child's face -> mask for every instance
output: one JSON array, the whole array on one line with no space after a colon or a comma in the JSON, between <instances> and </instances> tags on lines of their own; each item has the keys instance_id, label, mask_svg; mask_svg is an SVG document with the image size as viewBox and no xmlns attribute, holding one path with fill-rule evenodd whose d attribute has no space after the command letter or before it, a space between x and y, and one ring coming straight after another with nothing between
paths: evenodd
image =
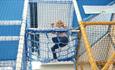
<instances>
[{"instance_id":1,"label":"child's face","mask_svg":"<svg viewBox=\"0 0 115 70\"><path fill-rule=\"evenodd\" d=\"M60 22L58 22L57 24L56 22L56 27L58 27L59 28L64 27L64 23Z\"/></svg>"},{"instance_id":2,"label":"child's face","mask_svg":"<svg viewBox=\"0 0 115 70\"><path fill-rule=\"evenodd\" d=\"M58 27L60 28L63 27L63 24L59 24L55 26Z\"/></svg>"}]
</instances>

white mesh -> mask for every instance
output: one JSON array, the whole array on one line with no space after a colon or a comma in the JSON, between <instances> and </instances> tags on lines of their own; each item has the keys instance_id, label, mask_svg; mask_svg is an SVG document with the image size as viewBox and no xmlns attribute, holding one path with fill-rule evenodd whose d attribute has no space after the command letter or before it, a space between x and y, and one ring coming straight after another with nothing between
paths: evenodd
<instances>
[{"instance_id":1,"label":"white mesh","mask_svg":"<svg viewBox=\"0 0 115 70\"><path fill-rule=\"evenodd\" d=\"M62 4L48 3L38 3L37 8L38 6L37 10L38 8L38 28L41 29L48 29L52 28L51 25L51 23L55 23L56 21L61 20L65 22L65 24L66 22L68 26L71 27L72 21L73 12L73 8L72 4Z\"/></svg>"}]
</instances>

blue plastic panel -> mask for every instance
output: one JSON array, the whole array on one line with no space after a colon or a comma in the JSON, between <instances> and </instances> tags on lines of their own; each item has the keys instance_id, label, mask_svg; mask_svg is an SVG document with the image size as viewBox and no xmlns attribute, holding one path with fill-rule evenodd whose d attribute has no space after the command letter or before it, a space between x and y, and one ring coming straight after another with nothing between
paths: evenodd
<instances>
[{"instance_id":1,"label":"blue plastic panel","mask_svg":"<svg viewBox=\"0 0 115 70\"><path fill-rule=\"evenodd\" d=\"M0 36L19 36L20 32L20 27L22 26L18 25L14 25L10 26L6 25L1 25L0 28Z\"/></svg>"},{"instance_id":2,"label":"blue plastic panel","mask_svg":"<svg viewBox=\"0 0 115 70\"><path fill-rule=\"evenodd\" d=\"M17 55L18 45L18 41L0 41L0 60L15 60Z\"/></svg>"},{"instance_id":3,"label":"blue plastic panel","mask_svg":"<svg viewBox=\"0 0 115 70\"><path fill-rule=\"evenodd\" d=\"M22 16L23 8L24 0L0 0L0 20L21 20Z\"/></svg>"}]
</instances>

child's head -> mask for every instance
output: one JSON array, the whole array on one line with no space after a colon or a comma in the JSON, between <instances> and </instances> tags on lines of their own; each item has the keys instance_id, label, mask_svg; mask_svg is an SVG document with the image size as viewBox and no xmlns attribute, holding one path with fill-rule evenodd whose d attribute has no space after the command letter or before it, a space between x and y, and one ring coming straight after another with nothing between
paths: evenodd
<instances>
[{"instance_id":1,"label":"child's head","mask_svg":"<svg viewBox=\"0 0 115 70\"><path fill-rule=\"evenodd\" d=\"M60 20L55 23L55 27L61 28L61 27L65 28L66 26L66 24L62 21Z\"/></svg>"}]
</instances>

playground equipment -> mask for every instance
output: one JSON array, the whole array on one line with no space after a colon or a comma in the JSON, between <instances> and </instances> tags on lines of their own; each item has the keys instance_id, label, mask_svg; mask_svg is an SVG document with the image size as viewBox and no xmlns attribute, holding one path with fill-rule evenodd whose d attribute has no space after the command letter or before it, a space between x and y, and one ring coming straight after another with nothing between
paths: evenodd
<instances>
[{"instance_id":1,"label":"playground equipment","mask_svg":"<svg viewBox=\"0 0 115 70\"><path fill-rule=\"evenodd\" d=\"M78 8L76 6L76 13L78 16L78 20L80 24L80 28L82 36L81 37L80 43L81 43L78 50L77 62L76 66L77 68L75 69L80 70L78 69L85 70L83 69L88 70L114 70L114 65L115 61L114 63L115 56L114 41L114 24L115 26L114 18L114 14L108 13L104 14L106 13L101 13L95 17L94 17L86 22L82 22L82 19ZM74 2L74 5L77 6L77 4L78 3ZM103 17L105 18L102 18ZM104 22L105 21L107 22Z\"/></svg>"},{"instance_id":2,"label":"playground equipment","mask_svg":"<svg viewBox=\"0 0 115 70\"><path fill-rule=\"evenodd\" d=\"M72 1L67 0L69 1L44 1L30 2L29 9L30 7L30 24L29 23L27 29L26 33L26 37L27 47L29 51L28 52L28 60L30 61L30 68L32 68L31 66L32 66L31 62L34 61L41 61L43 66L50 65L49 63L51 63L53 61L58 64L62 64L68 63L65 61L71 61L71 65L72 63L74 67L74 64L76 52L75 48L76 49L78 44L77 41L78 41L77 37L78 33L77 34L78 30L77 29L72 27L73 23L74 23L73 20L75 21L77 19L73 19L73 17L76 17L74 12L74 8L72 2ZM57 36L58 38L58 35L52 33L61 33L59 32L64 32L66 33L69 40L69 44L64 47L59 47L59 49L56 49L56 51L58 63L54 61L51 49L52 48L54 44L52 40L52 38ZM66 24L68 28L64 29L63 28L61 29L52 28L51 24L57 22L55 21L61 20L66 23ZM36 9L35 13L33 13L33 11L31 11L34 8L35 11ZM36 15L38 16L31 16L32 14ZM35 17L38 19L33 19ZM36 13L37 11L37 14L35 14ZM59 63L60 62L62 63Z\"/></svg>"},{"instance_id":3,"label":"playground equipment","mask_svg":"<svg viewBox=\"0 0 115 70\"><path fill-rule=\"evenodd\" d=\"M52 67L67 68L68 65L68 70L72 70L76 69L80 70L110 70L115 69L115 55L114 38L115 24L114 19L115 21L115 15L110 13L114 13L114 9L112 12L106 13L102 11L100 14L94 16L87 19L82 19L81 14L83 15L84 13L80 11L78 3L76 0L35 0L33 3L33 0L29 0L31 1L29 3L28 0L15 0L9 1L5 0L1 0L0 3L0 9L2 9L0 12L0 70L32 70L32 62L35 61L39 61L42 63L41 66L41 70L45 70L46 68L50 70L51 70ZM59 61L54 61L52 53L51 48L54 44L52 40L53 37L58 37L58 32L59 33L63 33L63 32L67 34L69 41L67 45L63 47L59 47L59 49L56 49L57 59ZM57 21L61 20L63 21L67 24L68 28L64 29L52 28L51 24ZM99 11L95 11L94 9L92 13L99 13ZM114 6L110 6L114 4L113 2L111 3L109 7L113 7ZM12 14L12 10L16 12ZM78 26L77 21L78 19L78 22L80 26ZM53 33L57 33L57 34L53 34ZM4 8L1 7L6 7Z\"/></svg>"}]
</instances>

